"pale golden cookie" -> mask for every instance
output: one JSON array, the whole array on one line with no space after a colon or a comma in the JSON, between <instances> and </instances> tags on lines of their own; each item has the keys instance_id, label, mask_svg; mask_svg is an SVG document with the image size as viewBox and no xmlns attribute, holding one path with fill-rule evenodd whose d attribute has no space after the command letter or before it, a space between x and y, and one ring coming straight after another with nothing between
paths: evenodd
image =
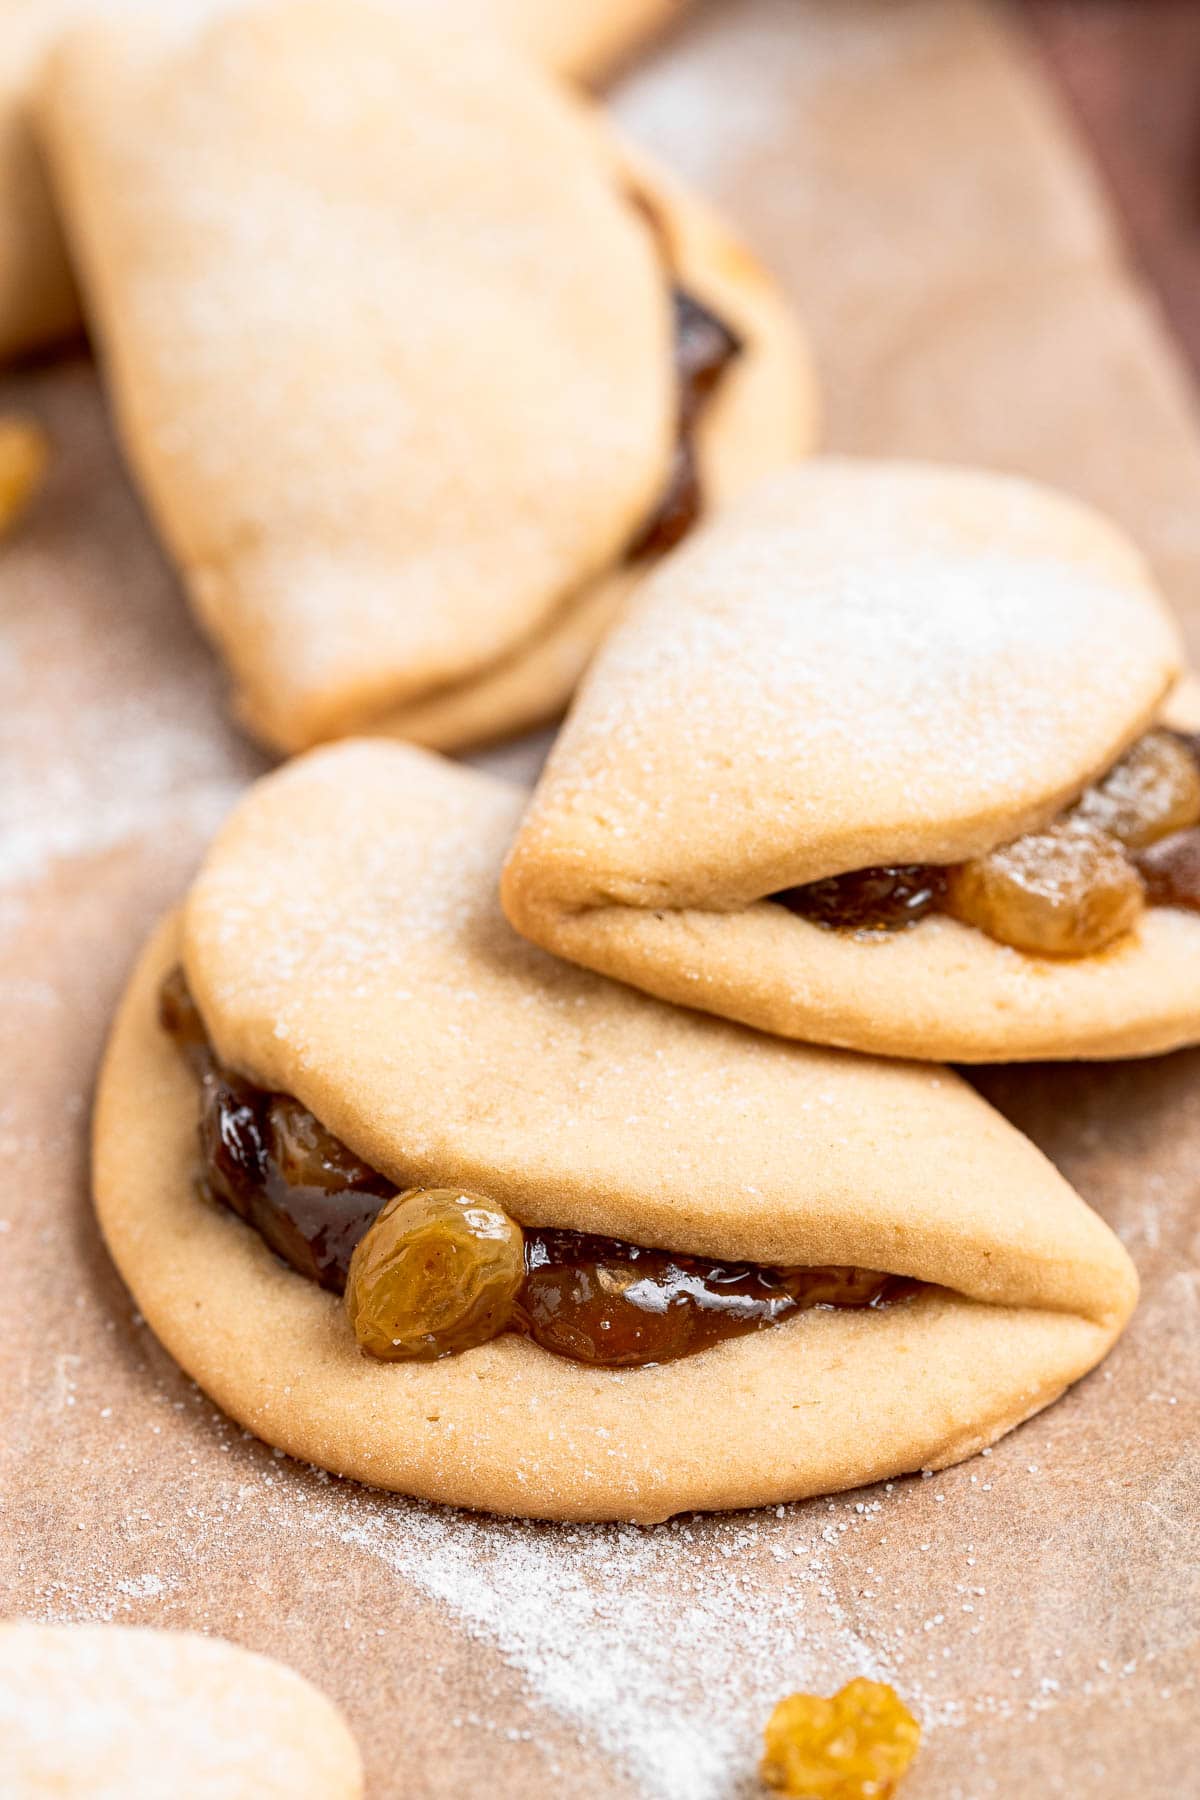
<instances>
[{"instance_id":1,"label":"pale golden cookie","mask_svg":"<svg viewBox=\"0 0 1200 1800\"><path fill-rule=\"evenodd\" d=\"M363 1783L360 1755L341 1714L323 1694L284 1665L218 1639L174 1631L108 1626L49 1626L0 1623L0 1791L7 1800L160 1800L168 1792L174 1800L361 1800Z\"/></svg>"},{"instance_id":2,"label":"pale golden cookie","mask_svg":"<svg viewBox=\"0 0 1200 1800\"><path fill-rule=\"evenodd\" d=\"M560 710L633 572L628 552L667 491L678 433L671 287L678 277L717 307L745 347L720 377L702 428L701 463L712 504L809 446L813 411L807 363L788 315L762 274L705 212L632 163L594 112L499 43L394 13L299 0L188 31L92 25L71 34L51 62L43 111L45 134L129 459L202 619L232 669L242 714L257 736L286 751L355 729L385 730L447 746L516 729Z\"/></svg>"},{"instance_id":3,"label":"pale golden cookie","mask_svg":"<svg viewBox=\"0 0 1200 1800\"><path fill-rule=\"evenodd\" d=\"M545 65L568 75L590 80L608 71L652 33L683 13L686 0L457 0L489 25L497 28ZM437 17L445 17L441 0L416 0Z\"/></svg>"},{"instance_id":4,"label":"pale golden cookie","mask_svg":"<svg viewBox=\"0 0 1200 1800\"><path fill-rule=\"evenodd\" d=\"M237 1420L291 1454L384 1487L479 1508L548 1517L661 1519L679 1510L776 1502L964 1458L1046 1404L1105 1354L1133 1307L1137 1280L1121 1246L1032 1145L949 1072L786 1045L658 1003L549 958L511 933L495 902L496 874L523 800L513 789L410 748L371 742L316 752L255 787L218 837L179 920L167 921L145 954L120 1014L101 1077L95 1136L95 1197L107 1243L152 1327L181 1365ZM197 1084L157 1021L158 986L179 957L220 1058L262 1087L293 1094L362 1159L400 1185L456 1185L491 1197L527 1226L556 1226L727 1260L872 1268L936 1285L879 1311L818 1310L672 1363L621 1372L568 1361L512 1334L434 1363L379 1363L357 1351L341 1302L280 1263L251 1229L195 1192Z\"/></svg>"},{"instance_id":5,"label":"pale golden cookie","mask_svg":"<svg viewBox=\"0 0 1200 1800\"><path fill-rule=\"evenodd\" d=\"M1054 958L1026 954L937 912L904 931L830 931L771 902L771 896L832 875L892 865L953 865L1045 825L1156 721L1181 668L1181 645L1139 555L1113 527L1078 504L1013 478L915 465L856 464L830 459L778 474L670 558L647 584L596 662L551 757L504 873L504 906L518 930L559 954L683 1004L722 1014L783 1036L888 1054L965 1061L1152 1053L1200 1038L1200 918L1164 905L1147 906L1135 928L1100 954Z\"/></svg>"},{"instance_id":6,"label":"pale golden cookie","mask_svg":"<svg viewBox=\"0 0 1200 1800\"><path fill-rule=\"evenodd\" d=\"M190 14L198 17L230 10L241 0L4 0L0 7L0 284L0 358L48 345L80 325L78 302L50 187L36 142L31 116L33 94L42 61L68 24L86 15L122 12L142 19ZM468 21L510 37L520 48L562 75L594 79L628 54L639 41L682 11L684 0L376 0L385 9L409 11L432 31Z\"/></svg>"}]
</instances>

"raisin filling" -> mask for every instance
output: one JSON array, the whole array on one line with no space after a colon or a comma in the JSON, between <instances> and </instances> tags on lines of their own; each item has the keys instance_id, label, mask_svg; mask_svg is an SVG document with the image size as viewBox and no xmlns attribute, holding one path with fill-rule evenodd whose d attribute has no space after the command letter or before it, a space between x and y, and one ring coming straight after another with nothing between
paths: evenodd
<instances>
[{"instance_id":1,"label":"raisin filling","mask_svg":"<svg viewBox=\"0 0 1200 1800\"><path fill-rule=\"evenodd\" d=\"M626 562L659 557L677 545L699 521L704 504L696 435L703 414L730 364L744 352L744 342L726 323L675 280L672 285L674 363L676 382L676 440L667 484L657 506L626 550ZM670 271L674 262L674 245L664 216L642 190L631 187L627 199L652 231L663 266Z\"/></svg>"},{"instance_id":2,"label":"raisin filling","mask_svg":"<svg viewBox=\"0 0 1200 1800\"><path fill-rule=\"evenodd\" d=\"M1159 729L1148 732L1066 812L1045 828L967 862L950 866L901 865L858 870L775 893L770 899L825 929L890 932L910 927L931 912L943 912L977 928L998 941L1036 955L1075 957L1098 952L1131 930L1146 905L1167 905L1200 912L1200 737Z\"/></svg>"},{"instance_id":3,"label":"raisin filling","mask_svg":"<svg viewBox=\"0 0 1200 1800\"><path fill-rule=\"evenodd\" d=\"M675 547L696 524L704 507L696 439L697 430L704 411L729 365L742 353L744 345L728 326L693 296L677 285L673 290L675 364L677 385L677 437L667 486L658 506L628 549L627 561L660 556Z\"/></svg>"},{"instance_id":4,"label":"raisin filling","mask_svg":"<svg viewBox=\"0 0 1200 1800\"><path fill-rule=\"evenodd\" d=\"M909 1298L921 1283L848 1266L777 1268L682 1255L570 1230L520 1227L490 1201L451 1190L400 1190L362 1162L294 1098L260 1089L223 1066L215 1055L181 969L166 978L160 994L160 1021L200 1082L201 1189L253 1227L273 1251L300 1274L337 1294L348 1290L348 1306L361 1345L377 1356L429 1360L484 1341L504 1329L520 1332L554 1354L603 1368L633 1367L677 1359L815 1307L878 1307Z\"/></svg>"}]
</instances>

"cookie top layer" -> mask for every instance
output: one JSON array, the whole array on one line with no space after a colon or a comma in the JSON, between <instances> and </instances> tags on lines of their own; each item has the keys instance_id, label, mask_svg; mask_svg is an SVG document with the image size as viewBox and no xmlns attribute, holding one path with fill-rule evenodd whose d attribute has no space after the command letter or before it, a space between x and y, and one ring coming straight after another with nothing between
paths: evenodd
<instances>
[{"instance_id":1,"label":"cookie top layer","mask_svg":"<svg viewBox=\"0 0 1200 1800\"><path fill-rule=\"evenodd\" d=\"M499 911L494 882L522 797L497 782L401 746L354 743L309 756L256 786L216 839L184 910L184 962L189 983L221 1059L262 1086L293 1094L356 1153L401 1186L458 1184L491 1195L522 1223L579 1229L653 1246L771 1264L849 1264L936 1281L983 1300L1054 1305L1104 1317L1123 1292L1125 1258L1110 1235L1033 1147L952 1074L780 1044L658 1004L552 959L515 936Z\"/></svg>"},{"instance_id":2,"label":"cookie top layer","mask_svg":"<svg viewBox=\"0 0 1200 1800\"><path fill-rule=\"evenodd\" d=\"M360 1800L364 1788L359 1753L341 1714L324 1695L284 1665L211 1637L144 1628L0 1624L0 1740L3 1744L4 1792L28 1800L160 1800L169 1769L169 1792L184 1800Z\"/></svg>"},{"instance_id":3,"label":"cookie top layer","mask_svg":"<svg viewBox=\"0 0 1200 1800\"><path fill-rule=\"evenodd\" d=\"M505 892L517 924L539 937L538 912L606 906L731 909L824 876L887 863L955 863L1047 820L1151 722L1180 667L1179 641L1139 555L1117 530L1083 506L1018 479L929 466L820 460L772 477L668 560L646 586L595 662L546 770L511 860Z\"/></svg>"},{"instance_id":4,"label":"cookie top layer","mask_svg":"<svg viewBox=\"0 0 1200 1800\"><path fill-rule=\"evenodd\" d=\"M667 273L651 226L626 191L617 150L587 106L486 33L430 28L417 12L304 1L236 12L188 29L175 19L88 22L69 34L50 62L41 111L45 138L127 448L164 535L265 732L286 747L340 730L345 719L465 677L514 646L577 588L618 559L665 487L676 421Z\"/></svg>"}]
</instances>

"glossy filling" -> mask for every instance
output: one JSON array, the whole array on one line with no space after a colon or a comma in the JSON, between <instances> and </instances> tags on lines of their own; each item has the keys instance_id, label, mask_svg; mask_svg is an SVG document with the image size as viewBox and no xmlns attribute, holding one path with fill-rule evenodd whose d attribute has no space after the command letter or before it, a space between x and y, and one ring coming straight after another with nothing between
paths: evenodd
<instances>
[{"instance_id":1,"label":"glossy filling","mask_svg":"<svg viewBox=\"0 0 1200 1800\"><path fill-rule=\"evenodd\" d=\"M486 1341L502 1330L518 1331L552 1353L596 1366L631 1367L677 1359L818 1306L877 1307L909 1298L921 1284L899 1277L848 1267L781 1268L721 1263L557 1228L522 1228L489 1199L451 1189L403 1191L361 1161L294 1098L257 1088L218 1062L183 975L177 968L163 983L159 1019L200 1082L200 1184L206 1195L236 1212L295 1271L335 1293L344 1293L358 1341L370 1354L394 1360L430 1360Z\"/></svg>"},{"instance_id":2,"label":"glossy filling","mask_svg":"<svg viewBox=\"0 0 1200 1800\"><path fill-rule=\"evenodd\" d=\"M904 865L854 871L773 894L773 901L825 928L856 932L891 932L911 926L931 912L945 913L979 929L997 941L1036 955L1071 957L1093 954L1119 939L1134 927L1146 905L1167 905L1200 912L1200 738L1156 728L1138 740L1118 763L1051 824L973 860L950 866Z\"/></svg>"},{"instance_id":3,"label":"glossy filling","mask_svg":"<svg viewBox=\"0 0 1200 1800\"><path fill-rule=\"evenodd\" d=\"M676 440L666 485L657 507L632 540L626 553L626 562L657 558L678 544L698 522L704 505L696 438L702 415L730 364L745 351L743 341L721 319L676 281L672 283L674 365L676 380ZM665 269L672 270L675 260L674 243L664 215L642 190L631 187L626 197L650 230Z\"/></svg>"},{"instance_id":4,"label":"glossy filling","mask_svg":"<svg viewBox=\"0 0 1200 1800\"><path fill-rule=\"evenodd\" d=\"M678 544L696 524L704 508L696 439L699 423L728 366L741 354L744 345L718 317L678 285L672 291L674 318L674 355L677 384L677 436L667 486L655 512L635 538L627 553L628 561L660 556Z\"/></svg>"}]
</instances>

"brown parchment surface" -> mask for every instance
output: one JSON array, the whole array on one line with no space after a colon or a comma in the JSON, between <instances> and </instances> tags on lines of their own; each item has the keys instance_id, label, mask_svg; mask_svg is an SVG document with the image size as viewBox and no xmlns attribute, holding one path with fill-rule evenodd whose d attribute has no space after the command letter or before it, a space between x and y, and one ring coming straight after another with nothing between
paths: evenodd
<instances>
[{"instance_id":1,"label":"brown parchment surface","mask_svg":"<svg viewBox=\"0 0 1200 1800\"><path fill-rule=\"evenodd\" d=\"M1106 1068L987 1071L980 1085L1049 1152L1128 1244L1145 1283L1142 1309L1105 1368L990 1454L947 1474L770 1512L639 1529L530 1527L417 1507L290 1464L224 1422L156 1346L107 1260L87 1205L86 1122L103 1031L137 945L258 759L224 721L221 682L121 476L90 367L78 360L4 378L0 405L35 409L56 440L52 485L19 537L0 550L0 853L0 1157L0 1614L201 1627L285 1659L342 1701L365 1749L373 1799L562 1794L684 1800L753 1795L760 1723L776 1696L868 1673L894 1682L926 1724L926 1740L905 1800L1072 1794L1103 1800L1200 1793L1198 1538L1200 1055ZM999 17L960 0L750 0L701 8L614 96L628 128L719 200L780 273L810 318L827 391L829 443L841 449L968 458L1043 475L1112 508L1146 543L1200 650L1200 442L1192 395L1144 292L1121 262L1093 183L1023 51ZM495 759L517 776L533 768L536 745Z\"/></svg>"}]
</instances>

